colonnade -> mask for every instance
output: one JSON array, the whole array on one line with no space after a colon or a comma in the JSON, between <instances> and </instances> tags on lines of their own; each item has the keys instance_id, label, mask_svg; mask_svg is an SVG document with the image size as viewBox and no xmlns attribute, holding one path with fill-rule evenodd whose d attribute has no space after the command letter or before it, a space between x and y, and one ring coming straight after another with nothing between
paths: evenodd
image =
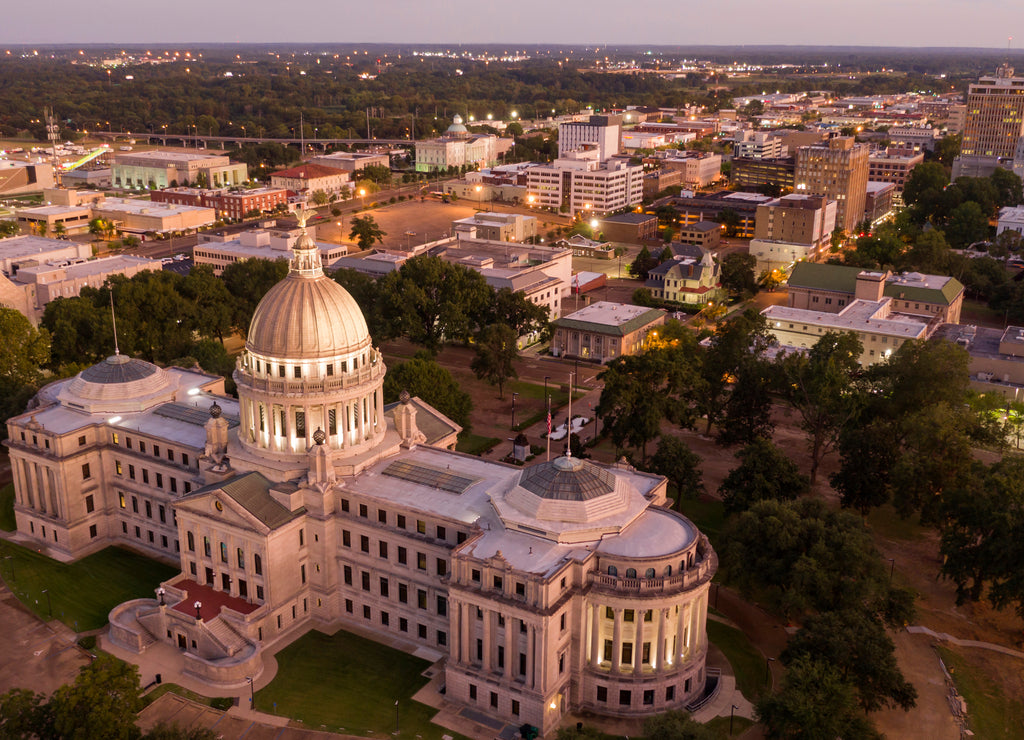
<instances>
[{"instance_id":1,"label":"colonnade","mask_svg":"<svg viewBox=\"0 0 1024 740\"><path fill-rule=\"evenodd\" d=\"M19 499L18 503L39 513L59 519L63 517L60 498L58 494L55 475L53 468L25 459L12 458L13 463L12 467L15 477L21 479L16 482L15 489L19 494Z\"/></svg>"},{"instance_id":2,"label":"colonnade","mask_svg":"<svg viewBox=\"0 0 1024 740\"><path fill-rule=\"evenodd\" d=\"M633 609L620 605L608 606L595 603L587 606L589 638L586 644L588 665L600 670L609 669L612 673L641 675L645 672L663 673L683 664L706 640L705 631L694 627L703 623L706 617L706 595L685 604L650 609L639 603Z\"/></svg>"},{"instance_id":3,"label":"colonnade","mask_svg":"<svg viewBox=\"0 0 1024 740\"><path fill-rule=\"evenodd\" d=\"M526 688L537 688L540 681L537 658L538 642L538 626L527 620L505 615L493 609L482 609L478 619L478 607L474 604L455 600L451 604L456 616L456 642L450 655L459 663L466 665L479 665L485 672L501 674L508 680L521 680ZM480 640L479 651L476 640Z\"/></svg>"}]
</instances>

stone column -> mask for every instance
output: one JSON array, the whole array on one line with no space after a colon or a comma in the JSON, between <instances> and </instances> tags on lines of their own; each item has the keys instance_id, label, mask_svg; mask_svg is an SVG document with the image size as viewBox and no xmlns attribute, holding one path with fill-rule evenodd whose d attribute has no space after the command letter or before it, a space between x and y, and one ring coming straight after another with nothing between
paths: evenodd
<instances>
[{"instance_id":1,"label":"stone column","mask_svg":"<svg viewBox=\"0 0 1024 740\"><path fill-rule=\"evenodd\" d=\"M686 649L684 637L685 633L685 605L679 605L676 634L677 638L675 653L676 663L681 664L685 656Z\"/></svg>"},{"instance_id":2,"label":"stone column","mask_svg":"<svg viewBox=\"0 0 1024 740\"><path fill-rule=\"evenodd\" d=\"M666 629L668 614L668 610L663 608L658 610L658 622L656 660L655 670L663 673L666 669L665 659L666 653L665 647L666 637Z\"/></svg>"},{"instance_id":3,"label":"stone column","mask_svg":"<svg viewBox=\"0 0 1024 740\"><path fill-rule=\"evenodd\" d=\"M645 610L641 609L635 609L635 638L633 660L633 671L634 675L640 675L642 672L643 658L644 621Z\"/></svg>"},{"instance_id":4,"label":"stone column","mask_svg":"<svg viewBox=\"0 0 1024 740\"><path fill-rule=\"evenodd\" d=\"M472 618L471 611L475 608L467 603L460 603L461 625L460 641L462 645L462 657L461 659L464 664L469 664L473 662L472 629L471 631Z\"/></svg>"},{"instance_id":5,"label":"stone column","mask_svg":"<svg viewBox=\"0 0 1024 740\"><path fill-rule=\"evenodd\" d=\"M526 653L527 657L527 677L529 688L535 688L537 683L536 668L536 630L535 625L528 625L527 638L527 649Z\"/></svg>"},{"instance_id":6,"label":"stone column","mask_svg":"<svg viewBox=\"0 0 1024 740\"><path fill-rule=\"evenodd\" d=\"M47 493L45 481L40 471L40 467L38 463L33 463L38 494L39 508L40 513L47 513Z\"/></svg>"},{"instance_id":7,"label":"stone column","mask_svg":"<svg viewBox=\"0 0 1024 740\"><path fill-rule=\"evenodd\" d=\"M510 680L513 678L513 663L518 661L518 651L516 648L516 632L518 619L511 617L506 617L505 624L505 677Z\"/></svg>"},{"instance_id":8,"label":"stone column","mask_svg":"<svg viewBox=\"0 0 1024 740\"><path fill-rule=\"evenodd\" d=\"M621 668L622 624L623 612L622 608L616 607L614 611L613 641L612 672L619 672Z\"/></svg>"},{"instance_id":9,"label":"stone column","mask_svg":"<svg viewBox=\"0 0 1024 740\"><path fill-rule=\"evenodd\" d=\"M594 667L599 667L601 662L600 650L601 648L601 613L602 607L595 603L592 607L591 632L591 662Z\"/></svg>"},{"instance_id":10,"label":"stone column","mask_svg":"<svg viewBox=\"0 0 1024 740\"><path fill-rule=\"evenodd\" d=\"M361 443L365 438L365 429L364 422L365 416L364 412L365 396L361 396L356 402L357 422L358 435L357 439L357 443Z\"/></svg>"},{"instance_id":11,"label":"stone column","mask_svg":"<svg viewBox=\"0 0 1024 740\"><path fill-rule=\"evenodd\" d=\"M492 614L490 610L486 610L483 615L483 650L482 655L483 659L483 663L482 667L485 672L490 672L492 665Z\"/></svg>"}]
</instances>

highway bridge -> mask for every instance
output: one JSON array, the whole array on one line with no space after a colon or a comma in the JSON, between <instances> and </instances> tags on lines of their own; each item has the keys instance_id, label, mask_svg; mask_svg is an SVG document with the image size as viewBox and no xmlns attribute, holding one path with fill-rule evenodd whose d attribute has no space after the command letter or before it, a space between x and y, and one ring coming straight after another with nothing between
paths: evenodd
<instances>
[{"instance_id":1,"label":"highway bridge","mask_svg":"<svg viewBox=\"0 0 1024 740\"><path fill-rule=\"evenodd\" d=\"M88 136L113 142L119 140L133 139L163 146L177 146L199 148L208 148L227 149L238 148L245 144L279 143L288 146L300 147L304 144L315 150L325 151L328 147L341 145L358 146L389 145L413 146L415 142L405 139L325 138L278 138L247 136L216 136L196 134L137 133L92 131Z\"/></svg>"}]
</instances>

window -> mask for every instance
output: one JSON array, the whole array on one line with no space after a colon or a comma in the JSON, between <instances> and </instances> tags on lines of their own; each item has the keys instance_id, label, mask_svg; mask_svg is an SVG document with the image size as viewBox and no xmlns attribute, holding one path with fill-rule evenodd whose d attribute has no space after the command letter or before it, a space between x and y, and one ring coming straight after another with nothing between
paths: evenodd
<instances>
[{"instance_id":1,"label":"window","mask_svg":"<svg viewBox=\"0 0 1024 740\"><path fill-rule=\"evenodd\" d=\"M564 632L566 629L566 621L567 623L566 616L567 616L564 611L560 616L560 631Z\"/></svg>"},{"instance_id":2,"label":"window","mask_svg":"<svg viewBox=\"0 0 1024 740\"><path fill-rule=\"evenodd\" d=\"M399 630L403 632L408 632L408 620L402 616L399 621Z\"/></svg>"},{"instance_id":3,"label":"window","mask_svg":"<svg viewBox=\"0 0 1024 740\"><path fill-rule=\"evenodd\" d=\"M351 547L351 532L348 530L342 530L342 543L344 547Z\"/></svg>"},{"instance_id":4,"label":"window","mask_svg":"<svg viewBox=\"0 0 1024 740\"><path fill-rule=\"evenodd\" d=\"M469 699L475 701L477 698L477 689L476 685L470 684L469 689Z\"/></svg>"},{"instance_id":5,"label":"window","mask_svg":"<svg viewBox=\"0 0 1024 740\"><path fill-rule=\"evenodd\" d=\"M135 469L134 465L129 464L129 478L133 480L135 480L136 476Z\"/></svg>"},{"instance_id":6,"label":"window","mask_svg":"<svg viewBox=\"0 0 1024 740\"><path fill-rule=\"evenodd\" d=\"M174 458L174 452L172 449L168 449L167 452L167 458L168 460L173 462Z\"/></svg>"},{"instance_id":7,"label":"window","mask_svg":"<svg viewBox=\"0 0 1024 740\"><path fill-rule=\"evenodd\" d=\"M170 491L173 493L177 493L177 479L173 477L169 478Z\"/></svg>"},{"instance_id":8,"label":"window","mask_svg":"<svg viewBox=\"0 0 1024 740\"><path fill-rule=\"evenodd\" d=\"M493 578L493 588L497 590L503 590L503 580L501 576L494 575Z\"/></svg>"},{"instance_id":9,"label":"window","mask_svg":"<svg viewBox=\"0 0 1024 740\"><path fill-rule=\"evenodd\" d=\"M166 508L162 505L158 505L158 512L159 518L161 523L166 523Z\"/></svg>"},{"instance_id":10,"label":"window","mask_svg":"<svg viewBox=\"0 0 1024 740\"><path fill-rule=\"evenodd\" d=\"M306 584L306 565L301 563L300 568L300 579L302 584Z\"/></svg>"},{"instance_id":11,"label":"window","mask_svg":"<svg viewBox=\"0 0 1024 740\"><path fill-rule=\"evenodd\" d=\"M408 586L405 584L399 584L398 589L398 598L401 603L408 603Z\"/></svg>"},{"instance_id":12,"label":"window","mask_svg":"<svg viewBox=\"0 0 1024 740\"><path fill-rule=\"evenodd\" d=\"M343 573L344 583L347 585L352 585L352 571L351 567L346 565L343 569Z\"/></svg>"},{"instance_id":13,"label":"window","mask_svg":"<svg viewBox=\"0 0 1024 740\"><path fill-rule=\"evenodd\" d=\"M222 563L228 563L228 548L226 543L220 541L220 559Z\"/></svg>"},{"instance_id":14,"label":"window","mask_svg":"<svg viewBox=\"0 0 1024 740\"><path fill-rule=\"evenodd\" d=\"M149 471L146 469L142 469L142 479L144 484L149 484Z\"/></svg>"},{"instance_id":15,"label":"window","mask_svg":"<svg viewBox=\"0 0 1024 740\"><path fill-rule=\"evenodd\" d=\"M666 702L670 702L674 701L675 689L674 685L666 686L665 698Z\"/></svg>"},{"instance_id":16,"label":"window","mask_svg":"<svg viewBox=\"0 0 1024 740\"><path fill-rule=\"evenodd\" d=\"M608 690L606 686L597 686L596 693L596 697L597 701L602 702L607 702Z\"/></svg>"},{"instance_id":17,"label":"window","mask_svg":"<svg viewBox=\"0 0 1024 740\"><path fill-rule=\"evenodd\" d=\"M345 498L341 498L341 508L342 512L349 512L350 508L349 500Z\"/></svg>"},{"instance_id":18,"label":"window","mask_svg":"<svg viewBox=\"0 0 1024 740\"><path fill-rule=\"evenodd\" d=\"M378 510L378 522L382 524L387 524L387 514L386 510L380 509L382 510Z\"/></svg>"},{"instance_id":19,"label":"window","mask_svg":"<svg viewBox=\"0 0 1024 740\"><path fill-rule=\"evenodd\" d=\"M97 525L94 524L89 526L89 534L90 538L95 538L97 535Z\"/></svg>"},{"instance_id":20,"label":"window","mask_svg":"<svg viewBox=\"0 0 1024 740\"><path fill-rule=\"evenodd\" d=\"M153 450L153 454L156 458L160 456L160 449L158 445L154 445Z\"/></svg>"},{"instance_id":21,"label":"window","mask_svg":"<svg viewBox=\"0 0 1024 740\"><path fill-rule=\"evenodd\" d=\"M654 705L654 690L644 690L643 697L643 705Z\"/></svg>"},{"instance_id":22,"label":"window","mask_svg":"<svg viewBox=\"0 0 1024 740\"><path fill-rule=\"evenodd\" d=\"M118 476L123 475L123 470L121 461L115 459L115 472Z\"/></svg>"},{"instance_id":23,"label":"window","mask_svg":"<svg viewBox=\"0 0 1024 740\"><path fill-rule=\"evenodd\" d=\"M294 368L294 378L297 379L301 379L302 375L301 371L301 367L297 366L295 367Z\"/></svg>"},{"instance_id":24,"label":"window","mask_svg":"<svg viewBox=\"0 0 1024 740\"><path fill-rule=\"evenodd\" d=\"M187 547L190 552L195 552L195 546L194 535L190 530L187 534Z\"/></svg>"},{"instance_id":25,"label":"window","mask_svg":"<svg viewBox=\"0 0 1024 740\"><path fill-rule=\"evenodd\" d=\"M126 509L126 503L125 496L124 492L118 492L119 504L120 509Z\"/></svg>"},{"instance_id":26,"label":"window","mask_svg":"<svg viewBox=\"0 0 1024 740\"><path fill-rule=\"evenodd\" d=\"M447 561L442 558L438 558L436 562L437 570L437 575L443 577L447 574Z\"/></svg>"},{"instance_id":27,"label":"window","mask_svg":"<svg viewBox=\"0 0 1024 740\"><path fill-rule=\"evenodd\" d=\"M397 527L401 529L405 529L406 525L406 516L399 514L397 517Z\"/></svg>"},{"instance_id":28,"label":"window","mask_svg":"<svg viewBox=\"0 0 1024 740\"><path fill-rule=\"evenodd\" d=\"M382 597L387 598L389 595L389 580L385 577L381 577L379 580L380 594Z\"/></svg>"},{"instance_id":29,"label":"window","mask_svg":"<svg viewBox=\"0 0 1024 740\"><path fill-rule=\"evenodd\" d=\"M437 526L436 531L436 538L439 540L446 540L446 528L442 526Z\"/></svg>"},{"instance_id":30,"label":"window","mask_svg":"<svg viewBox=\"0 0 1024 740\"><path fill-rule=\"evenodd\" d=\"M389 626L389 612L382 611L380 615L381 621L382 626Z\"/></svg>"},{"instance_id":31,"label":"window","mask_svg":"<svg viewBox=\"0 0 1024 740\"><path fill-rule=\"evenodd\" d=\"M619 704L622 706L631 706L631 694L630 690L621 689L619 693Z\"/></svg>"},{"instance_id":32,"label":"window","mask_svg":"<svg viewBox=\"0 0 1024 740\"><path fill-rule=\"evenodd\" d=\"M262 562L261 557L258 553L254 555L254 572L258 575L262 575Z\"/></svg>"},{"instance_id":33,"label":"window","mask_svg":"<svg viewBox=\"0 0 1024 740\"><path fill-rule=\"evenodd\" d=\"M305 421L305 412L298 410L295 413L295 432L294 436L297 438L302 438L306 436Z\"/></svg>"},{"instance_id":34,"label":"window","mask_svg":"<svg viewBox=\"0 0 1024 740\"><path fill-rule=\"evenodd\" d=\"M633 646L631 642L623 642L621 646L621 651L620 660L621 664L630 665L633 660Z\"/></svg>"},{"instance_id":35,"label":"window","mask_svg":"<svg viewBox=\"0 0 1024 740\"><path fill-rule=\"evenodd\" d=\"M147 518L152 518L152 503L148 500L144 502L145 506L145 512Z\"/></svg>"},{"instance_id":36,"label":"window","mask_svg":"<svg viewBox=\"0 0 1024 740\"><path fill-rule=\"evenodd\" d=\"M427 557L425 553L417 552L417 568L420 570L425 571L427 566L426 567L426 563Z\"/></svg>"},{"instance_id":37,"label":"window","mask_svg":"<svg viewBox=\"0 0 1024 740\"><path fill-rule=\"evenodd\" d=\"M117 432L113 432L111 436L112 440L112 442L115 446L119 444L119 435Z\"/></svg>"},{"instance_id":38,"label":"window","mask_svg":"<svg viewBox=\"0 0 1024 740\"><path fill-rule=\"evenodd\" d=\"M417 607L424 610L427 609L427 592L422 589L417 589Z\"/></svg>"},{"instance_id":39,"label":"window","mask_svg":"<svg viewBox=\"0 0 1024 740\"><path fill-rule=\"evenodd\" d=\"M362 535L360 538L360 550L365 553L369 553L369 540L368 536Z\"/></svg>"},{"instance_id":40,"label":"window","mask_svg":"<svg viewBox=\"0 0 1024 740\"><path fill-rule=\"evenodd\" d=\"M447 642L447 633L438 629L437 634L437 644L441 646L446 646Z\"/></svg>"},{"instance_id":41,"label":"window","mask_svg":"<svg viewBox=\"0 0 1024 740\"><path fill-rule=\"evenodd\" d=\"M363 518L368 518L368 508L366 504L359 504L359 516Z\"/></svg>"},{"instance_id":42,"label":"window","mask_svg":"<svg viewBox=\"0 0 1024 740\"><path fill-rule=\"evenodd\" d=\"M427 639L427 626L423 624L418 624L418 636L422 639Z\"/></svg>"},{"instance_id":43,"label":"window","mask_svg":"<svg viewBox=\"0 0 1024 740\"><path fill-rule=\"evenodd\" d=\"M417 533L422 534L426 534L426 525L425 521L421 520L417 520L416 529Z\"/></svg>"},{"instance_id":44,"label":"window","mask_svg":"<svg viewBox=\"0 0 1024 740\"><path fill-rule=\"evenodd\" d=\"M520 702L517 700L512 700L511 705L511 712L513 716L520 716Z\"/></svg>"},{"instance_id":45,"label":"window","mask_svg":"<svg viewBox=\"0 0 1024 740\"><path fill-rule=\"evenodd\" d=\"M498 694L492 691L490 694L490 706L496 710L498 706Z\"/></svg>"},{"instance_id":46,"label":"window","mask_svg":"<svg viewBox=\"0 0 1024 740\"><path fill-rule=\"evenodd\" d=\"M132 507L133 513L139 513L138 503L138 499L136 496L132 496Z\"/></svg>"},{"instance_id":47,"label":"window","mask_svg":"<svg viewBox=\"0 0 1024 740\"><path fill-rule=\"evenodd\" d=\"M89 463L84 463L81 468L82 472L82 476L83 480L87 480L87 479L91 478L91 471Z\"/></svg>"},{"instance_id":48,"label":"window","mask_svg":"<svg viewBox=\"0 0 1024 740\"><path fill-rule=\"evenodd\" d=\"M437 596L436 602L437 610L437 614L440 616L447 616L447 601L446 597L442 596Z\"/></svg>"},{"instance_id":49,"label":"window","mask_svg":"<svg viewBox=\"0 0 1024 740\"><path fill-rule=\"evenodd\" d=\"M407 564L407 551L405 547L398 546L398 562L401 564Z\"/></svg>"},{"instance_id":50,"label":"window","mask_svg":"<svg viewBox=\"0 0 1024 740\"><path fill-rule=\"evenodd\" d=\"M365 571L361 571L361 586L362 590L366 591L370 591L370 573Z\"/></svg>"},{"instance_id":51,"label":"window","mask_svg":"<svg viewBox=\"0 0 1024 740\"><path fill-rule=\"evenodd\" d=\"M345 609L347 613L352 613L353 611L353 604L352 600L346 598L345 603Z\"/></svg>"},{"instance_id":52,"label":"window","mask_svg":"<svg viewBox=\"0 0 1024 740\"><path fill-rule=\"evenodd\" d=\"M189 465L189 459L187 454L183 453L181 455L181 463L184 467Z\"/></svg>"},{"instance_id":53,"label":"window","mask_svg":"<svg viewBox=\"0 0 1024 740\"><path fill-rule=\"evenodd\" d=\"M516 595L521 597L525 597L525 583L521 582L515 582L515 591Z\"/></svg>"},{"instance_id":54,"label":"window","mask_svg":"<svg viewBox=\"0 0 1024 740\"><path fill-rule=\"evenodd\" d=\"M78 446L84 446L87 442L87 437L83 435L78 437Z\"/></svg>"}]
</instances>

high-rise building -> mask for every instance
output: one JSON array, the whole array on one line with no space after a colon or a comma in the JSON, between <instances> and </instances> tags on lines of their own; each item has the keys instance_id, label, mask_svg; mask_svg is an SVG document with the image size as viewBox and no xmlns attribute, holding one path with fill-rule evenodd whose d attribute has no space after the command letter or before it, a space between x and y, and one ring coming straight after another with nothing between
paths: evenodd
<instances>
[{"instance_id":1,"label":"high-rise building","mask_svg":"<svg viewBox=\"0 0 1024 740\"><path fill-rule=\"evenodd\" d=\"M1019 141L1024 134L1024 77L1015 77L1013 68L1003 64L993 76L984 77L968 88L967 107L960 155L953 163L953 177L965 176L987 176L998 166L1000 158L1012 159Z\"/></svg>"},{"instance_id":2,"label":"high-rise building","mask_svg":"<svg viewBox=\"0 0 1024 740\"><path fill-rule=\"evenodd\" d=\"M864 214L869 168L869 147L865 144L858 144L853 137L836 137L820 145L800 147L797 151L795 175L795 191L800 194L824 195L837 202L836 226L850 234L864 218Z\"/></svg>"},{"instance_id":3,"label":"high-rise building","mask_svg":"<svg viewBox=\"0 0 1024 740\"><path fill-rule=\"evenodd\" d=\"M559 124L559 159L572 152L588 148L596 148L601 162L619 153L622 117L618 115L592 115L587 122L567 122Z\"/></svg>"}]
</instances>

